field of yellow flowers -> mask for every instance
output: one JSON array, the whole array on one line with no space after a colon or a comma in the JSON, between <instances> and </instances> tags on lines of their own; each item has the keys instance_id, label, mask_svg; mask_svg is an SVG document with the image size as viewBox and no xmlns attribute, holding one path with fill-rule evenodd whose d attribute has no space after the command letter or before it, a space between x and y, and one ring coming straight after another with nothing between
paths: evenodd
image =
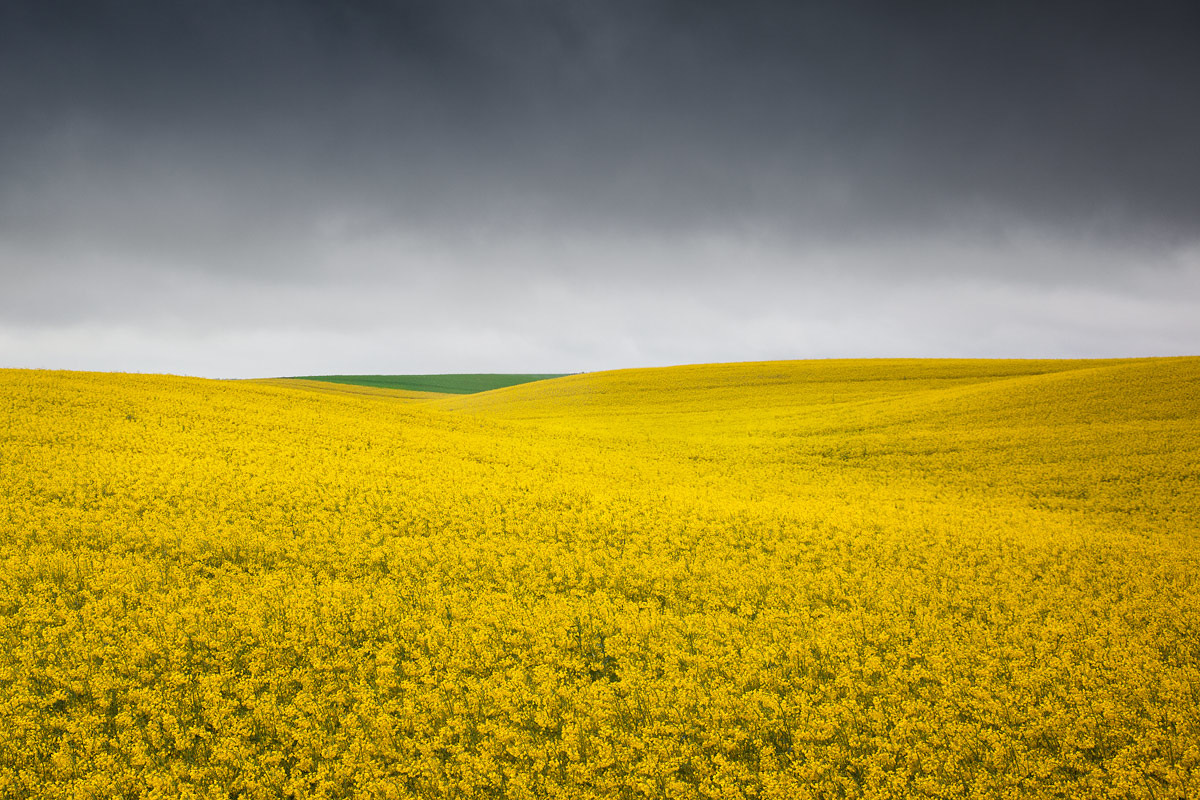
<instances>
[{"instance_id":1,"label":"field of yellow flowers","mask_svg":"<svg viewBox=\"0 0 1200 800\"><path fill-rule=\"evenodd\" d=\"M474 395L446 396L284 382L216 381L159 376L0 370L0 798L419 798L1200 798L1200 358L1107 361L821 361L699 366L577 375Z\"/></svg>"}]
</instances>

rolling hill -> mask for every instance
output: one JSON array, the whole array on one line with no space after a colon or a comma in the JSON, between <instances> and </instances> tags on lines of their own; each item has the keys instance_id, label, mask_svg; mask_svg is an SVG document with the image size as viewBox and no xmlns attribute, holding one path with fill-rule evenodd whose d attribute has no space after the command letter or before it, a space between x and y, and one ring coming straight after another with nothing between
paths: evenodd
<instances>
[{"instance_id":1,"label":"rolling hill","mask_svg":"<svg viewBox=\"0 0 1200 800\"><path fill-rule=\"evenodd\" d=\"M0 370L0 796L163 795L385 797L1186 797L1200 788L1200 358L1087 361L882 360L722 364L573 375L467 395L288 381L218 381L158 376Z\"/></svg>"}]
</instances>

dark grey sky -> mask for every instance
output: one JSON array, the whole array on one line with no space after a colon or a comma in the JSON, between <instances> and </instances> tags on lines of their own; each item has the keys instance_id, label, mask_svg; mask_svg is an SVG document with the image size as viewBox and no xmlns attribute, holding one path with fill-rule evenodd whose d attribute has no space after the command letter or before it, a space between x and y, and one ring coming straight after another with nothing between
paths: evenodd
<instances>
[{"instance_id":1,"label":"dark grey sky","mask_svg":"<svg viewBox=\"0 0 1200 800\"><path fill-rule=\"evenodd\" d=\"M71 2L9 0L0 14L0 366L143 370L224 376L327 372L564 371L691 361L881 355L1071 356L1200 353L1200 7L1194 3L578 2L570 0L243 2L215 0Z\"/></svg>"}]
</instances>

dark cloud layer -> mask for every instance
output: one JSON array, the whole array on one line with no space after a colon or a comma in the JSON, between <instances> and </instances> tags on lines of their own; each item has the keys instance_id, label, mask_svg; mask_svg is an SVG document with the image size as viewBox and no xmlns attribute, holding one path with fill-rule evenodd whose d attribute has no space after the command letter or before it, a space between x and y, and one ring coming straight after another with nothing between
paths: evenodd
<instances>
[{"instance_id":1,"label":"dark cloud layer","mask_svg":"<svg viewBox=\"0 0 1200 800\"><path fill-rule=\"evenodd\" d=\"M457 0L408 3L61 2L6 4L0 44L4 85L4 174L30 190L55 193L47 178L132 182L129 193L183 176L228 190L267 213L281 199L298 214L349 203L423 222L562 217L576 225L707 226L745 219L783 226L936 225L963 213L996 214L1114 234L1193 235L1200 224L1200 161L1192 153L1199 138L1200 8L1190 3L826 3L464 2ZM100 200L80 196L81 215Z\"/></svg>"},{"instance_id":2,"label":"dark cloud layer","mask_svg":"<svg viewBox=\"0 0 1200 800\"><path fill-rule=\"evenodd\" d=\"M333 283L378 293L431 282L420 271L441 270L439 297L469 296L479 274L501 271L520 292L565 281L577 301L583 272L609 270L621 291L688 281L718 296L740 277L766 295L833 274L903 282L954 279L1079 288L1097 281L1115 292L1148 270L1189 286L1200 232L1200 92L1200 7L1193 3L705 2L549 0L281 1L17 0L0 5L0 273L14 290L0 304L0 323L97 318L91 285L120 285L171 305L172 274L202 273L235 291ZM81 299L49 309L55 290ZM179 319L202 319L201 311L179 308Z\"/></svg>"}]
</instances>

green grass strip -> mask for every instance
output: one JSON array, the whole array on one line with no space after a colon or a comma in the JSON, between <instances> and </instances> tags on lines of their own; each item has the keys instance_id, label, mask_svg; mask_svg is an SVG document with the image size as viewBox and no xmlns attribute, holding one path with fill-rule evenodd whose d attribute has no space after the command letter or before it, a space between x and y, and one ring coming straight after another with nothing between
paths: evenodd
<instances>
[{"instance_id":1,"label":"green grass strip","mask_svg":"<svg viewBox=\"0 0 1200 800\"><path fill-rule=\"evenodd\" d=\"M453 394L470 394L552 378L563 377L563 374L433 374L429 375L347 375L291 376L298 379L322 381L334 383L392 389Z\"/></svg>"}]
</instances>

